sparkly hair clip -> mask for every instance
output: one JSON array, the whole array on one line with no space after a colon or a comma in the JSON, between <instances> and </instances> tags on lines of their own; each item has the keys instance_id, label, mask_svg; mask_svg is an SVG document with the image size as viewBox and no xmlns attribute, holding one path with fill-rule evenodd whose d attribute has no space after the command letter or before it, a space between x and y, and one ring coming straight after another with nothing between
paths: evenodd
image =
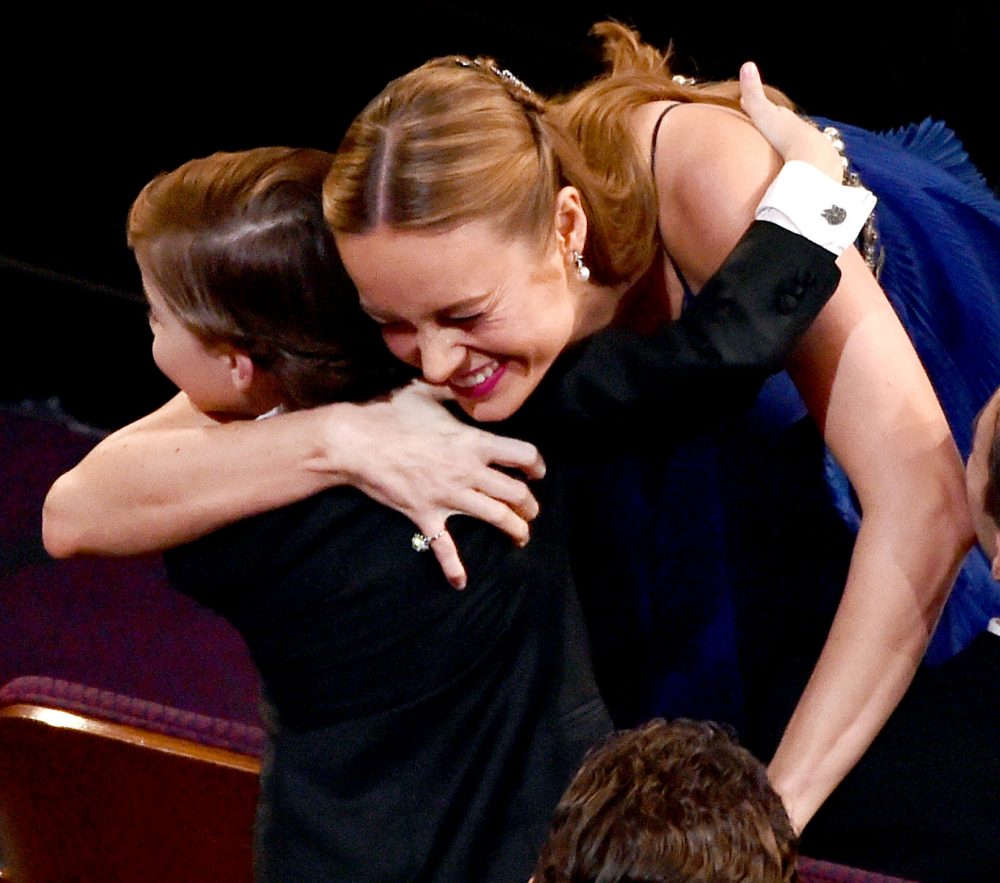
<instances>
[{"instance_id":1,"label":"sparkly hair clip","mask_svg":"<svg viewBox=\"0 0 1000 883\"><path fill-rule=\"evenodd\" d=\"M480 57L471 60L463 57L456 57L455 62L460 66L468 68L474 67L488 72L510 85L524 96L536 101L537 97L534 91L508 69L499 67L493 60Z\"/></svg>"}]
</instances>

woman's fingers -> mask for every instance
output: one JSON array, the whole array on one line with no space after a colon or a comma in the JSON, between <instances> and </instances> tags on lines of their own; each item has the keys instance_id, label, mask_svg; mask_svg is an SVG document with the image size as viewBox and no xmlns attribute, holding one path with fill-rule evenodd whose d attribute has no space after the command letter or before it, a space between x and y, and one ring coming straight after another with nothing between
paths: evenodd
<instances>
[{"instance_id":1,"label":"woman's fingers","mask_svg":"<svg viewBox=\"0 0 1000 883\"><path fill-rule=\"evenodd\" d=\"M506 534L519 546L526 545L530 538L530 530L529 519L519 513L509 505L481 492L471 492L461 500L455 512L486 522Z\"/></svg>"},{"instance_id":2,"label":"woman's fingers","mask_svg":"<svg viewBox=\"0 0 1000 883\"><path fill-rule=\"evenodd\" d=\"M467 516L486 523L504 533L518 546L525 546L530 538L530 521L537 513L538 507L533 496L529 495L533 510L531 517L526 517L506 502L502 502L488 493L470 490L456 498L454 508L446 514L445 518L455 515ZM425 524L427 530L422 530L414 537L415 549L422 538L426 541L426 549L432 550L450 584L457 589L464 589L467 583L467 575L454 539L446 527L434 527L443 523L441 514L414 522Z\"/></svg>"},{"instance_id":3,"label":"woman's fingers","mask_svg":"<svg viewBox=\"0 0 1000 883\"><path fill-rule=\"evenodd\" d=\"M515 513L525 520L530 521L537 517L539 509L538 502L526 483L496 469L488 469L479 484L478 490L493 500L506 505Z\"/></svg>"},{"instance_id":4,"label":"woman's fingers","mask_svg":"<svg viewBox=\"0 0 1000 883\"><path fill-rule=\"evenodd\" d=\"M518 439L484 433L487 448L484 452L484 456L487 462L506 467L518 469L529 479L540 479L544 477L546 469L544 461L538 449L531 443Z\"/></svg>"},{"instance_id":5,"label":"woman's fingers","mask_svg":"<svg viewBox=\"0 0 1000 883\"><path fill-rule=\"evenodd\" d=\"M459 511L449 513L466 515L488 523L505 533L519 546L527 545L530 535L528 522L507 505L483 494L472 494ZM430 532L422 531L414 535L414 549L419 552L421 543L425 544L425 549L433 552L449 584L460 590L467 586L467 574L452 534L444 527Z\"/></svg>"},{"instance_id":6,"label":"woman's fingers","mask_svg":"<svg viewBox=\"0 0 1000 883\"><path fill-rule=\"evenodd\" d=\"M498 436L457 419L436 399L436 391L418 383L394 393L386 400L356 406L355 420L345 427L347 434L330 435L341 451L357 451L357 456L345 470L354 485L377 501L406 515L429 542L424 551L432 550L452 586L465 587L466 572L451 534L442 532L447 517L456 513L484 521L511 537L520 546L529 540L529 523L538 513L538 504L526 481L544 476L545 465L535 445L521 440Z\"/></svg>"},{"instance_id":7,"label":"woman's fingers","mask_svg":"<svg viewBox=\"0 0 1000 883\"><path fill-rule=\"evenodd\" d=\"M456 545L449 531L444 529L433 533L423 535L430 540L430 549L434 554L446 578L451 586L458 590L463 590L467 584L467 575Z\"/></svg>"}]
</instances>

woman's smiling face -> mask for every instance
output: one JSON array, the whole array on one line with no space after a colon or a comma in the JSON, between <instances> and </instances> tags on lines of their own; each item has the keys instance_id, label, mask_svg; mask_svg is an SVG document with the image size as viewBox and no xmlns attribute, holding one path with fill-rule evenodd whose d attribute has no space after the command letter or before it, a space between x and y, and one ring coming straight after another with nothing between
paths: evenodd
<instances>
[{"instance_id":1,"label":"woman's smiling face","mask_svg":"<svg viewBox=\"0 0 1000 883\"><path fill-rule=\"evenodd\" d=\"M398 231L383 226L365 234L336 234L337 245L346 268L359 289L362 308L380 324L385 342L396 357L420 369L428 382L449 387L465 411L477 420L492 421L508 418L519 409L572 338L577 322L577 303L567 262L556 238L542 255L522 241L501 238L486 221L473 221L446 232Z\"/></svg>"}]
</instances>

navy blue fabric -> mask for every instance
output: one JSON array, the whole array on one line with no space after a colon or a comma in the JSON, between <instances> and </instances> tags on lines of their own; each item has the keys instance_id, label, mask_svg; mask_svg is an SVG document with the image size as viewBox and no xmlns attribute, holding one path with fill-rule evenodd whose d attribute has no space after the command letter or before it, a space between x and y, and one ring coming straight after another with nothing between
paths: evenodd
<instances>
[{"instance_id":1,"label":"navy blue fabric","mask_svg":"<svg viewBox=\"0 0 1000 883\"><path fill-rule=\"evenodd\" d=\"M834 123L841 131L852 163L864 182L880 199L875 214L886 253L881 284L908 331L938 395L964 459L971 449L971 424L976 414L1000 383L1000 201L973 166L953 132L941 123L928 119L919 124L879 135L855 127ZM927 655L929 663L940 663L965 647L1000 609L1000 587L990 576L988 562L977 548L967 558ZM848 522L855 525L858 514L839 466L827 460L837 505Z\"/></svg>"},{"instance_id":2,"label":"navy blue fabric","mask_svg":"<svg viewBox=\"0 0 1000 883\"><path fill-rule=\"evenodd\" d=\"M714 717L744 728L748 708L772 730L784 716L819 650L842 591L861 513L846 477L827 449L786 373L770 379L749 415L721 415L716 429L663 451L632 455L603 464L596 482L600 491L577 487L577 517L575 547L602 689L618 725L629 725L655 714ZM964 458L970 451L972 418L1000 383L1000 202L969 162L954 134L941 123L930 121L881 135L839 124L853 167L879 199L876 217L885 253L881 282L909 333L939 395ZM969 554L928 653L928 663L938 664L964 648L1000 608L1000 593L978 548ZM775 678L791 686L775 692Z\"/></svg>"}]
</instances>

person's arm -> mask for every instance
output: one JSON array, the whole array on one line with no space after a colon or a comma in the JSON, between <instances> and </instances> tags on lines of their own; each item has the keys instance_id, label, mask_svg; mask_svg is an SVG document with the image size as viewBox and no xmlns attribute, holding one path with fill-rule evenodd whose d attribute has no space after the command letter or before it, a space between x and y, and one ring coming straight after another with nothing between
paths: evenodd
<instances>
[{"instance_id":1,"label":"person's arm","mask_svg":"<svg viewBox=\"0 0 1000 883\"><path fill-rule=\"evenodd\" d=\"M182 393L153 413L106 437L78 465L55 481L43 505L43 538L47 551L58 558L84 554L129 555L162 550L196 538L243 517L274 509L333 486L350 484L408 516L422 533L433 536L453 511L488 521L523 543L528 539L528 522L537 512L537 505L526 484L490 466L494 464L522 470L528 477L538 477L545 469L535 447L523 441L496 436L459 422L417 384L383 400L362 405L336 404L255 421L216 422L197 411ZM449 534L431 545L451 583L464 585L464 571Z\"/></svg>"},{"instance_id":2,"label":"person's arm","mask_svg":"<svg viewBox=\"0 0 1000 883\"><path fill-rule=\"evenodd\" d=\"M936 396L905 332L859 253L849 248L838 261L843 274L840 286L791 358L788 367L831 450L851 480L864 513L842 601L820 658L768 770L799 831L866 749L900 699L915 671L973 534L964 499L961 461ZM664 220L667 247L695 287L707 281L747 224L751 213L782 161L751 126L734 115L701 104L677 108L661 132L659 150L672 159L660 169L661 216Z\"/></svg>"},{"instance_id":3,"label":"person's arm","mask_svg":"<svg viewBox=\"0 0 1000 883\"><path fill-rule=\"evenodd\" d=\"M615 418L663 414L664 405L683 417L684 426L710 419L729 407L749 404L767 377L781 369L804 331L831 296L841 276L833 261L856 240L876 201L864 187L843 187L843 160L826 136L788 110L769 102L755 65L748 63L741 71L742 104L752 121L781 155L784 164L755 210L756 219L681 316L649 336L625 330L606 330L595 335L562 360L555 401L546 400L546 408L559 418L561 429L608 424ZM825 212L832 205L839 206L834 217Z\"/></svg>"},{"instance_id":4,"label":"person's arm","mask_svg":"<svg viewBox=\"0 0 1000 883\"><path fill-rule=\"evenodd\" d=\"M650 336L618 328L598 332L561 360L552 383L545 386L545 408L559 420L559 433L606 424L615 432L620 419L661 417L665 406L687 427L703 414L710 419L732 406L749 404L768 376L782 369L796 343L832 295L841 277L832 252L770 222L754 222L687 310Z\"/></svg>"}]
</instances>

